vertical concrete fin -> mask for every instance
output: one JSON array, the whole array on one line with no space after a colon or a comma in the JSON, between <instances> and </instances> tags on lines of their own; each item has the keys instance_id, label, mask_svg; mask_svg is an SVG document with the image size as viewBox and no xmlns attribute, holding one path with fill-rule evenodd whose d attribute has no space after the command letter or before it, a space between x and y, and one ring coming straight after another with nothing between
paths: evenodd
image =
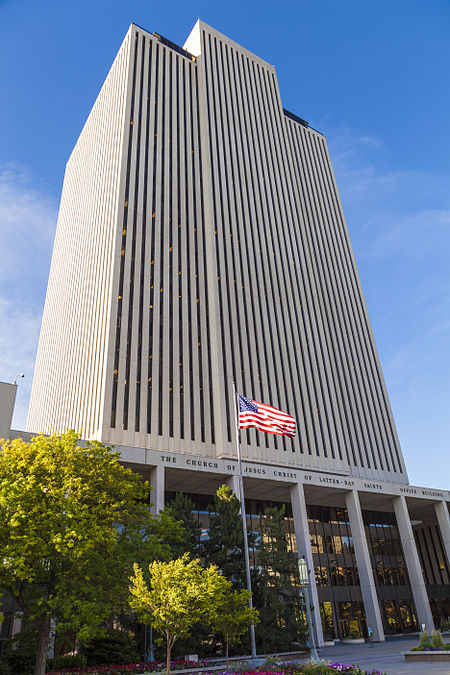
<instances>
[{"instance_id":1,"label":"vertical concrete fin","mask_svg":"<svg viewBox=\"0 0 450 675\"><path fill-rule=\"evenodd\" d=\"M158 514L164 507L165 479L165 470L164 466L155 466L151 471L150 482L153 488L151 495L152 504L151 511L154 514Z\"/></svg>"},{"instance_id":2,"label":"vertical concrete fin","mask_svg":"<svg viewBox=\"0 0 450 675\"><path fill-rule=\"evenodd\" d=\"M447 562L450 569L450 516L448 508L446 501L441 501L434 504L434 507L437 518L438 524L447 558Z\"/></svg>"}]
</instances>

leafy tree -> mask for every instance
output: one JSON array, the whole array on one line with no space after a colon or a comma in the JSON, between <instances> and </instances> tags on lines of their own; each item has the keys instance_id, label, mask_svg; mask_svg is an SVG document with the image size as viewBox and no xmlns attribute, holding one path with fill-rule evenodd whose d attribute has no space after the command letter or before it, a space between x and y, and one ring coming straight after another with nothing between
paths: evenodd
<instances>
[{"instance_id":1,"label":"leafy tree","mask_svg":"<svg viewBox=\"0 0 450 675\"><path fill-rule=\"evenodd\" d=\"M229 656L229 645L239 642L244 633L249 629L250 625L257 625L259 618L259 614L258 610L254 608L250 609L248 605L251 594L249 590L233 591L231 582L227 581L227 585L224 584L222 591L216 602L214 616L212 621L214 629L223 634L226 646L226 666L228 672Z\"/></svg>"},{"instance_id":2,"label":"leafy tree","mask_svg":"<svg viewBox=\"0 0 450 675\"><path fill-rule=\"evenodd\" d=\"M176 521L180 522L182 526L182 535L179 541L172 544L172 554L174 558L181 557L185 552L189 552L192 558L198 557L200 553L200 537L201 529L193 513L195 507L193 502L188 496L181 492L178 492L173 500L165 507L164 511Z\"/></svg>"},{"instance_id":3,"label":"leafy tree","mask_svg":"<svg viewBox=\"0 0 450 675\"><path fill-rule=\"evenodd\" d=\"M131 592L130 606L143 623L150 624L159 632L165 635L167 648L166 654L167 666L167 675L170 675L170 665L172 648L178 638L186 637L195 624L203 620L211 621L214 615L217 599L221 597L226 579L219 574L217 567L212 565L204 570L199 560L190 560L187 553L178 559L167 562L154 562L149 565L150 579L148 586L141 569L136 563L131 579L130 594Z\"/></svg>"},{"instance_id":4,"label":"leafy tree","mask_svg":"<svg viewBox=\"0 0 450 675\"><path fill-rule=\"evenodd\" d=\"M16 600L28 622L35 625L38 631L38 644L34 675L44 674L51 618L61 630L74 629L84 638L93 633L110 613L126 604L127 594L126 579L132 571L132 561L169 556L168 536L179 536L179 528L166 513L161 519L151 516L148 508L150 487L137 475L119 463L119 454L96 440L82 447L78 445L79 437L74 431L69 431L61 436L36 436L29 443L19 439L3 442L0 459L0 592L7 592Z\"/></svg>"},{"instance_id":5,"label":"leafy tree","mask_svg":"<svg viewBox=\"0 0 450 675\"><path fill-rule=\"evenodd\" d=\"M261 569L254 582L255 598L255 605L259 608L261 616L261 622L258 630L260 643L280 648L287 649L295 639L303 640L303 624L300 617L300 610L298 590L298 569L296 553L290 550L285 525L285 507L267 507L261 522L261 536L258 554L258 563Z\"/></svg>"},{"instance_id":6,"label":"leafy tree","mask_svg":"<svg viewBox=\"0 0 450 675\"><path fill-rule=\"evenodd\" d=\"M245 571L244 546L242 522L240 513L241 507L240 501L228 486L224 485L218 488L213 506L209 507L209 539L203 544L203 554L206 561L212 564L216 564L225 576L241 588L245 586ZM248 537L250 548L253 540L250 532Z\"/></svg>"}]
</instances>

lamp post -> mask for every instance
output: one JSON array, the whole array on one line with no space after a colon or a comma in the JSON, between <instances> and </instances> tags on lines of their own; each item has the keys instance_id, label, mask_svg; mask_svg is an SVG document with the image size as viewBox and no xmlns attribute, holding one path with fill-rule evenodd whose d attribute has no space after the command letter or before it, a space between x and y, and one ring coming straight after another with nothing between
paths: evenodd
<instances>
[{"instance_id":1,"label":"lamp post","mask_svg":"<svg viewBox=\"0 0 450 675\"><path fill-rule=\"evenodd\" d=\"M315 638L312 624L310 596L309 591L309 572L305 558L303 556L298 559L298 563L300 586L300 592L303 598L305 606L308 629L310 653L310 659L314 662L320 662L315 643Z\"/></svg>"}]
</instances>

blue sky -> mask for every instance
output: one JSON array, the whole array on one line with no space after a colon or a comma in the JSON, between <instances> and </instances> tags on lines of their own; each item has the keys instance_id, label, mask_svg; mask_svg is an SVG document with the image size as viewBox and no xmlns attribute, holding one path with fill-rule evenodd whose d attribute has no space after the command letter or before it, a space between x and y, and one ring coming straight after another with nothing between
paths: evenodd
<instances>
[{"instance_id":1,"label":"blue sky","mask_svg":"<svg viewBox=\"0 0 450 675\"><path fill-rule=\"evenodd\" d=\"M75 3L47 0L0 0L0 229L2 260L0 267L0 381L10 381L19 370L27 375L20 383L13 427L23 429L25 422L65 163L131 21L183 44L197 16L276 66L284 106L304 118L327 137L387 386L411 483L448 488L450 475L450 5L449 0L327 0L284 2L179 2L79 0Z\"/></svg>"}]
</instances>

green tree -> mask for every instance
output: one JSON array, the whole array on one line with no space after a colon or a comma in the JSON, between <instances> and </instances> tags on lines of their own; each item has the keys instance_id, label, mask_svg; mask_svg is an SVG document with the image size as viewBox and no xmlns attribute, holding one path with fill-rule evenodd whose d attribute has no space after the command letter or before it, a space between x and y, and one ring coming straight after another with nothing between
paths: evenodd
<instances>
[{"instance_id":1,"label":"green tree","mask_svg":"<svg viewBox=\"0 0 450 675\"><path fill-rule=\"evenodd\" d=\"M221 592L215 603L215 610L212 622L213 628L221 633L224 637L226 648L226 666L228 671L229 657L229 645L238 643L245 632L249 629L250 625L257 625L259 618L259 613L257 609L253 608L249 608L248 604L251 594L249 590L233 591L232 583L227 580L227 584L222 587Z\"/></svg>"},{"instance_id":2,"label":"green tree","mask_svg":"<svg viewBox=\"0 0 450 675\"><path fill-rule=\"evenodd\" d=\"M136 563L129 588L131 595L130 606L144 624L150 624L166 637L166 661L167 675L170 675L171 651L177 639L188 635L194 625L203 620L210 622L214 615L217 600L222 594L222 590L226 581L219 573L217 567L212 565L205 569L198 560L190 560L187 553L180 558L167 562L154 562L149 565L150 579L148 585L141 569Z\"/></svg>"},{"instance_id":3,"label":"green tree","mask_svg":"<svg viewBox=\"0 0 450 675\"><path fill-rule=\"evenodd\" d=\"M192 558L198 557L200 553L200 539L201 529L193 513L195 507L193 502L188 496L181 492L178 492L173 500L165 507L164 512L182 525L182 534L179 541L172 543L172 554L174 558L180 557L186 552L190 553Z\"/></svg>"},{"instance_id":4,"label":"green tree","mask_svg":"<svg viewBox=\"0 0 450 675\"><path fill-rule=\"evenodd\" d=\"M297 556L295 552L291 550L285 524L285 506L265 508L264 516L261 520L261 535L258 554L258 564L261 570L254 580L255 600L255 605L259 608L261 617L258 634L260 644L287 649L294 640L303 638L303 627L301 617L298 589L298 573Z\"/></svg>"},{"instance_id":5,"label":"green tree","mask_svg":"<svg viewBox=\"0 0 450 675\"><path fill-rule=\"evenodd\" d=\"M76 432L69 431L61 436L36 436L29 443L22 440L3 441L0 459L0 592L7 592L16 600L28 622L37 628L39 634L34 675L44 674L51 619L55 620L60 630L73 629L83 638L92 634L112 611L125 606L127 597L127 578L131 572L133 560L169 556L168 539L171 535L179 536L179 527L166 515L161 519L151 516L148 508L150 488L137 474L119 464L119 453L94 440L81 447Z\"/></svg>"},{"instance_id":6,"label":"green tree","mask_svg":"<svg viewBox=\"0 0 450 675\"><path fill-rule=\"evenodd\" d=\"M224 485L218 488L213 506L209 507L209 539L203 544L203 553L205 560L209 563L217 565L225 577L231 580L240 588L245 587L245 571L244 546L242 522L240 513L241 507L240 501L228 486ZM250 532L248 538L250 548L253 539Z\"/></svg>"}]
</instances>

